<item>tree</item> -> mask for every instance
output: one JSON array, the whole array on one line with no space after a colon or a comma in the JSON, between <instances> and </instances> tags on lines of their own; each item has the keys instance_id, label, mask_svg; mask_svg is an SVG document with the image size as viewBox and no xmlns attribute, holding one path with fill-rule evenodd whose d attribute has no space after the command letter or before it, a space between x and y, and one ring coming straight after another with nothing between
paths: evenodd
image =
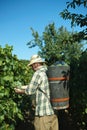
<instances>
[{"instance_id":1,"label":"tree","mask_svg":"<svg viewBox=\"0 0 87 130\"><path fill-rule=\"evenodd\" d=\"M79 43L81 42L78 38L77 42L76 39L73 38L72 33L68 32L66 28L63 27L63 26L58 29L57 30L54 23L52 23L45 27L45 31L43 32L42 36L39 36L38 32L35 32L31 27L33 37L35 38L27 43L27 44L29 48L31 48L37 46L39 47L39 51L38 53L50 64L52 64L58 60L63 60L67 63L71 63L70 62L72 58L78 59L81 54L82 51L81 50L82 44Z\"/></svg>"},{"instance_id":2,"label":"tree","mask_svg":"<svg viewBox=\"0 0 87 130\"><path fill-rule=\"evenodd\" d=\"M72 13L68 11L69 7L74 8L72 9L76 9L78 5L78 7L79 7L83 5L85 9L86 7L87 9L87 0L74 0L71 2L67 2L67 8L60 13L61 17L66 20L68 19L71 20L71 26L73 26L78 25L76 26L84 27L84 29L77 34L74 35L74 36L77 40L77 38L80 39L78 38L83 39L87 39L87 14L82 15L84 14L78 14Z\"/></svg>"}]
</instances>

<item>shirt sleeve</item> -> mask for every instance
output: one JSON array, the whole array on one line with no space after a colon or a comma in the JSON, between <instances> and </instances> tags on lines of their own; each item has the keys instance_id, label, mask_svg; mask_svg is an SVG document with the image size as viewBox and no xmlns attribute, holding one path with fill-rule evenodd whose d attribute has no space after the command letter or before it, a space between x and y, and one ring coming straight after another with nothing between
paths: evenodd
<instances>
[{"instance_id":1,"label":"shirt sleeve","mask_svg":"<svg viewBox=\"0 0 87 130\"><path fill-rule=\"evenodd\" d=\"M31 81L28 86L26 90L25 88L25 94L30 95L35 94L38 86L39 86L40 82L40 77L39 73L35 72L33 76Z\"/></svg>"}]
</instances>

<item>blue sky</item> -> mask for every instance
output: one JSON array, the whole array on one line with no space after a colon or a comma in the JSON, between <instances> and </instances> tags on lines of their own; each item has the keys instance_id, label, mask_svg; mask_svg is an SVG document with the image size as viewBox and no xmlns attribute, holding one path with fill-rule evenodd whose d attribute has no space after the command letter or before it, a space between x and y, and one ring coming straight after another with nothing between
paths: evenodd
<instances>
[{"instance_id":1,"label":"blue sky","mask_svg":"<svg viewBox=\"0 0 87 130\"><path fill-rule=\"evenodd\" d=\"M27 42L33 39L31 29L30 31L30 27L31 27L41 35L47 25L54 22L56 27L58 28L62 26L62 25L67 28L68 31L72 31L71 27L70 22L71 21L67 20L66 21L61 18L59 14L62 10L66 8L66 2L71 0L0 0L0 44L3 48L5 45L5 44L12 45L13 47L13 54L16 54L19 59L30 59L30 58L32 55L37 53L38 49L36 48L29 49L27 45L26 46ZM71 11L79 13L86 13L87 10L82 7L75 10L71 10ZM78 27L74 28L74 30L75 31L81 30L79 29L81 28Z\"/></svg>"}]
</instances>

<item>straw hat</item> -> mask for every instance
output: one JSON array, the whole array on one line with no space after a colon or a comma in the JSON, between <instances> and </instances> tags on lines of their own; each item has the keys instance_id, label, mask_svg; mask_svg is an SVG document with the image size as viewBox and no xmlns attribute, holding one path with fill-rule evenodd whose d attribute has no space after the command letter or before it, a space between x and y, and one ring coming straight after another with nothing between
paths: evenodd
<instances>
[{"instance_id":1,"label":"straw hat","mask_svg":"<svg viewBox=\"0 0 87 130\"><path fill-rule=\"evenodd\" d=\"M40 56L36 54L37 55L34 55L32 56L28 65L29 66L30 66L35 63L45 63L45 60L44 62Z\"/></svg>"}]
</instances>

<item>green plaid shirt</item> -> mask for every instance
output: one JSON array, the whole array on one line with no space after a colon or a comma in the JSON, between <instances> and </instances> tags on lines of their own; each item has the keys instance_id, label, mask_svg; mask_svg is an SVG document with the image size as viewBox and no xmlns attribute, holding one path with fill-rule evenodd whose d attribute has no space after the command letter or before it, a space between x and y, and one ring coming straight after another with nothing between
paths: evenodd
<instances>
[{"instance_id":1,"label":"green plaid shirt","mask_svg":"<svg viewBox=\"0 0 87 130\"><path fill-rule=\"evenodd\" d=\"M50 93L48 79L46 73L46 67L42 66L40 67L39 68L36 72L35 72L29 85L25 91L26 94L31 95L35 93L36 95L36 104L35 115L38 116L50 115L54 114L54 112L50 102ZM40 91L39 89L40 87Z\"/></svg>"}]
</instances>

